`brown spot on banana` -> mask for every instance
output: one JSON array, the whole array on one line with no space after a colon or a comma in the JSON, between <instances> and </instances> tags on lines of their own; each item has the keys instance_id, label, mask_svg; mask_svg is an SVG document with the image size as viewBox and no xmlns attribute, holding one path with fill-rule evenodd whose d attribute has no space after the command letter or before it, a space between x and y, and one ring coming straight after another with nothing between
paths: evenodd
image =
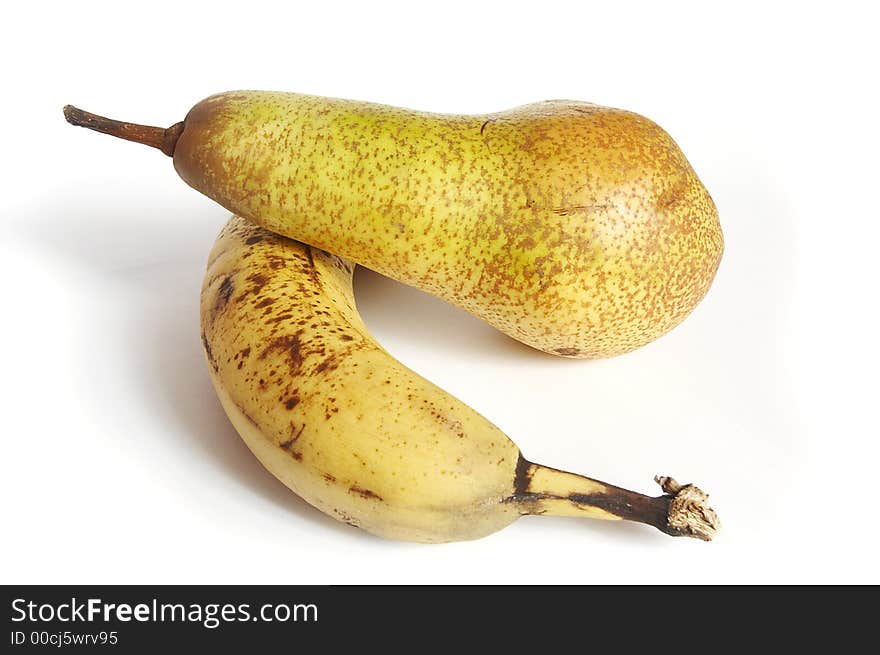
<instances>
[{"instance_id":1,"label":"brown spot on banana","mask_svg":"<svg viewBox=\"0 0 880 655\"><path fill-rule=\"evenodd\" d=\"M210 344L204 331L202 331L201 336L202 343L204 352L209 363L216 373L218 370L218 365L214 358L214 356Z\"/></svg>"},{"instance_id":2,"label":"brown spot on banana","mask_svg":"<svg viewBox=\"0 0 880 655\"><path fill-rule=\"evenodd\" d=\"M304 359L300 337L303 333L303 330L299 330L293 334L284 335L273 339L269 344L264 347L259 357L261 360L265 359L272 353L280 351L286 353L291 375L294 376L298 375L302 367Z\"/></svg>"},{"instance_id":3,"label":"brown spot on banana","mask_svg":"<svg viewBox=\"0 0 880 655\"><path fill-rule=\"evenodd\" d=\"M293 448L293 444L297 439L291 439L286 441L279 444L280 448L286 451L294 460L298 461L302 461L303 457L302 453L298 451Z\"/></svg>"},{"instance_id":4,"label":"brown spot on banana","mask_svg":"<svg viewBox=\"0 0 880 655\"><path fill-rule=\"evenodd\" d=\"M217 303L216 308L219 309L229 302L234 290L233 280L231 276L227 275L222 282L217 293Z\"/></svg>"},{"instance_id":5,"label":"brown spot on banana","mask_svg":"<svg viewBox=\"0 0 880 655\"><path fill-rule=\"evenodd\" d=\"M335 355L327 358L320 363L315 369L315 373L323 373L327 371L331 371L336 369L339 365L338 360Z\"/></svg>"},{"instance_id":6,"label":"brown spot on banana","mask_svg":"<svg viewBox=\"0 0 880 655\"><path fill-rule=\"evenodd\" d=\"M253 285L238 299L243 300L248 294L259 295L265 285L269 282L269 278L265 275L261 273L255 273L247 276L247 281Z\"/></svg>"},{"instance_id":7,"label":"brown spot on banana","mask_svg":"<svg viewBox=\"0 0 880 655\"><path fill-rule=\"evenodd\" d=\"M371 490L359 487L359 486L354 485L349 488L349 492L357 495L363 498L377 500L381 502L383 499L381 496Z\"/></svg>"}]
</instances>

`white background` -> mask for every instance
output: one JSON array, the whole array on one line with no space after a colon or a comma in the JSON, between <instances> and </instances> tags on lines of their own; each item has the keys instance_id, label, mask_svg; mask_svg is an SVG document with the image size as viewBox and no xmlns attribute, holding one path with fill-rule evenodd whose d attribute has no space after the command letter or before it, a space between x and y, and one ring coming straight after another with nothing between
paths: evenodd
<instances>
[{"instance_id":1,"label":"white background","mask_svg":"<svg viewBox=\"0 0 880 655\"><path fill-rule=\"evenodd\" d=\"M798 4L737 2L717 11L711 3L351 3L124 3L91 1L40 8L13 2L4 14L0 242L2 378L0 583L424 583L879 582L877 558L878 265L880 242L876 23L858 3ZM356 277L358 303L375 335L402 361L467 402L506 431L531 459L654 494L653 474L668 473L707 489L725 525L713 544L667 537L642 525L531 516L482 541L435 546L387 542L335 522L303 503L262 469L231 428L213 393L199 347L198 296L205 259L227 212L186 186L159 152L67 126L61 115L65 102L121 119L167 126L182 119L191 105L211 93L238 88L266 88L359 99L434 111L480 114L548 98L575 98L631 109L658 121L677 140L718 204L726 241L724 260L708 297L677 330L635 353L605 361L575 362L535 353L439 301L362 270Z\"/></svg>"}]
</instances>

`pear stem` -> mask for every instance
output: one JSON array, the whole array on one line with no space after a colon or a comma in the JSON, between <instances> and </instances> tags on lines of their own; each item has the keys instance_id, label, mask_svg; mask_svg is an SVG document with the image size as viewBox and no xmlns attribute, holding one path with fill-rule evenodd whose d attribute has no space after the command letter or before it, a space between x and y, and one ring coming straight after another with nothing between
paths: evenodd
<instances>
[{"instance_id":1,"label":"pear stem","mask_svg":"<svg viewBox=\"0 0 880 655\"><path fill-rule=\"evenodd\" d=\"M184 123L180 122L168 128L163 128L118 121L101 116L82 110L71 105L66 105L63 110L65 118L72 125L83 127L102 133L156 148L160 150L169 157L173 155L177 141L184 127Z\"/></svg>"}]
</instances>

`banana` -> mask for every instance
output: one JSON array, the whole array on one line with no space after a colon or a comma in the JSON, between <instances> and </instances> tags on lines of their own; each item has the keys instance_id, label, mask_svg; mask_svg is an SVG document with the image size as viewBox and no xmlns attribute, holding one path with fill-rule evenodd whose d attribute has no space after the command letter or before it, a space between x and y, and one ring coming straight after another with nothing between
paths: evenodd
<instances>
[{"instance_id":1,"label":"banana","mask_svg":"<svg viewBox=\"0 0 880 655\"><path fill-rule=\"evenodd\" d=\"M506 526L525 514L539 514L630 520L649 524L668 534L711 540L720 524L704 493L692 485L680 485L670 478L656 478L665 494L654 498L571 473L529 462L506 435L473 409L401 364L376 342L358 314L352 288L354 264L339 257L274 234L234 216L222 230L211 253L201 292L200 316L203 348L213 383L225 412L251 451L274 476L313 506L337 519L385 538L422 542L443 542L481 538Z\"/></svg>"}]
</instances>

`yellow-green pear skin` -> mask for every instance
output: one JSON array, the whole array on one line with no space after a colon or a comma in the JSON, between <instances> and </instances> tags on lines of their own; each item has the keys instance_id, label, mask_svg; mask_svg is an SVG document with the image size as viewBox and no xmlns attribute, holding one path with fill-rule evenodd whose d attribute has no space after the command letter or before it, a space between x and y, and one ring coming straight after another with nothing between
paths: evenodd
<instances>
[{"instance_id":1,"label":"yellow-green pear skin","mask_svg":"<svg viewBox=\"0 0 880 655\"><path fill-rule=\"evenodd\" d=\"M605 357L627 352L651 341L678 324L705 295L719 265L723 243L717 212L710 196L673 140L652 121L633 113L576 101L548 101L484 116L438 115L360 102L293 94L248 91L219 94L201 102L189 112L173 153L175 167L185 181L229 209L273 231L335 253L402 282L423 289L469 311L518 340L544 351L570 357Z\"/></svg>"},{"instance_id":2,"label":"yellow-green pear skin","mask_svg":"<svg viewBox=\"0 0 880 655\"><path fill-rule=\"evenodd\" d=\"M266 228L346 258L461 307L513 337L543 351L569 357L590 358L618 355L650 342L677 325L706 294L719 264L724 245L715 204L676 143L659 126L638 114L579 101L553 100L486 115L441 115L354 101L285 93L245 91L215 95L197 104L187 115L173 150L174 167L186 182L230 210Z\"/></svg>"}]
</instances>

